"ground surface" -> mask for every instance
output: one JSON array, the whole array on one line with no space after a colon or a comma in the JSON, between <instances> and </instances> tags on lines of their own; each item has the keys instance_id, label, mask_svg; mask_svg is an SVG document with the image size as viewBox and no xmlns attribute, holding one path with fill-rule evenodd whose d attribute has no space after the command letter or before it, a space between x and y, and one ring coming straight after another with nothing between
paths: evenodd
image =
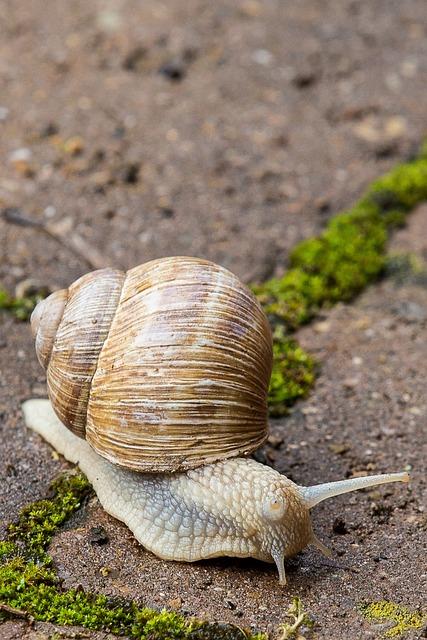
<instances>
[{"instance_id":1,"label":"ground surface","mask_svg":"<svg viewBox=\"0 0 427 640\"><path fill-rule=\"evenodd\" d=\"M0 1L2 20L0 44L0 207L18 207L25 216L48 227L50 234L0 221L0 280L11 290L26 277L36 278L50 287L65 286L95 264L129 266L163 255L192 254L215 259L249 282L283 272L289 247L320 230L329 216L353 202L370 180L409 154L426 133L425 90L427 83L427 18L425 1L333 2L182 2L48 3L37 0L30 3ZM414 467L412 487L397 485L328 502L314 511L315 530L339 557L328 561L311 549L288 564L289 589L279 588L273 567L250 561L225 560L194 565L164 563L144 551L125 528L104 513L95 498L55 537L51 550L65 584L136 598L152 606L173 606L198 615L271 630L282 618L292 595L299 595L318 623L315 638L376 638L382 633L363 621L355 609L357 603L385 598L416 608L426 601L427 575L422 560L426 526L423 467L426 459L427 293L425 281L399 283L390 279L368 290L354 305L337 307L297 336L323 364L315 392L286 419L271 423L274 433L284 437L280 448L265 452L276 467L303 485L338 478L357 472L382 472ZM47 445L24 429L19 407L22 399L44 396L44 375L37 364L28 327L3 314L0 318L0 515L3 528L20 507L45 495L50 480L69 465L53 458ZM415 252L427 260L427 207L421 207L394 240L395 250ZM32 630L24 623L8 622L0 628L0 638L46 637L54 631L44 625ZM104 547L91 544L91 528L102 524L110 540Z\"/></svg>"}]
</instances>

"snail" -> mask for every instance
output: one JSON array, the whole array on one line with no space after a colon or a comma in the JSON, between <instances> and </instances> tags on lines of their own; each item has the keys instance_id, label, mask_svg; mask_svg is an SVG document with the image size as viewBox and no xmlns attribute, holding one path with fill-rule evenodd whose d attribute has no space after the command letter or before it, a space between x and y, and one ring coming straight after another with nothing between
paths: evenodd
<instances>
[{"instance_id":1,"label":"snail","mask_svg":"<svg viewBox=\"0 0 427 640\"><path fill-rule=\"evenodd\" d=\"M361 477L307 487L299 486L278 472L248 457L268 436L267 396L272 364L272 340L268 320L252 292L227 270L206 260L179 256L150 261L125 273L109 268L89 273L73 283L67 290L57 291L38 304L30 318L38 359L47 372L48 399L31 399L23 404L25 423L86 474L105 510L127 525L139 542L162 559L191 562L220 556L251 557L277 565L280 583L286 584L284 560L312 543L328 555L328 549L314 536L309 510L324 499L354 490L395 481L408 482L408 474L400 473Z\"/></svg>"}]
</instances>

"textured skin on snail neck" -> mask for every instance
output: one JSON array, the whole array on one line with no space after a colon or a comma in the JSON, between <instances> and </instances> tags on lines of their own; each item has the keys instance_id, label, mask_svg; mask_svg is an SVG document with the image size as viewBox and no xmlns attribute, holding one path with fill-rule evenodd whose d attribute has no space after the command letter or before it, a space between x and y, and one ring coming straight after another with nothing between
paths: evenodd
<instances>
[{"instance_id":1,"label":"textured skin on snail neck","mask_svg":"<svg viewBox=\"0 0 427 640\"><path fill-rule=\"evenodd\" d=\"M183 473L167 474L143 474L125 470L100 457L87 443L65 428L56 416L48 400L28 400L23 406L26 425L37 432L68 460L78 465L88 478L105 510L128 525L138 541L161 558L184 561L193 561L222 555L257 558L269 562L283 563L283 558L293 555L306 546L312 539L311 523L297 486L275 471L250 459L235 459L213 464ZM276 518L273 513L279 503L284 505L284 515ZM266 516L266 510L271 509L270 517Z\"/></svg>"}]
</instances>

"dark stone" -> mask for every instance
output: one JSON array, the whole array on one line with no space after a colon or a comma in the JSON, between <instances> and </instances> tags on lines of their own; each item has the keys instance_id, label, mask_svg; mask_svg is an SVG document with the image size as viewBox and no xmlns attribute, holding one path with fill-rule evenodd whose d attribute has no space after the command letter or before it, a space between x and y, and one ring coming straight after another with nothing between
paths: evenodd
<instances>
[{"instance_id":1,"label":"dark stone","mask_svg":"<svg viewBox=\"0 0 427 640\"><path fill-rule=\"evenodd\" d=\"M165 77L169 80L173 82L177 82L182 81L186 74L186 70L184 65L182 61L177 60L173 60L162 65L159 69L159 73Z\"/></svg>"},{"instance_id":2,"label":"dark stone","mask_svg":"<svg viewBox=\"0 0 427 640\"><path fill-rule=\"evenodd\" d=\"M89 542L94 545L106 545L109 541L109 537L105 529L100 524L91 528L89 534Z\"/></svg>"},{"instance_id":3,"label":"dark stone","mask_svg":"<svg viewBox=\"0 0 427 640\"><path fill-rule=\"evenodd\" d=\"M40 132L40 137L44 138L53 136L59 133L59 127L53 122L49 122L43 127L42 128Z\"/></svg>"},{"instance_id":4,"label":"dark stone","mask_svg":"<svg viewBox=\"0 0 427 640\"><path fill-rule=\"evenodd\" d=\"M129 162L121 167L119 170L119 177L122 182L129 184L135 184L139 181L139 176L140 164L136 162Z\"/></svg>"},{"instance_id":5,"label":"dark stone","mask_svg":"<svg viewBox=\"0 0 427 640\"><path fill-rule=\"evenodd\" d=\"M399 144L395 141L383 141L378 143L375 149L374 154L377 159L384 159L395 156L399 150Z\"/></svg>"},{"instance_id":6,"label":"dark stone","mask_svg":"<svg viewBox=\"0 0 427 640\"><path fill-rule=\"evenodd\" d=\"M340 535L348 534L348 530L345 522L344 519L340 518L341 517L336 517L333 523L332 528L333 532Z\"/></svg>"},{"instance_id":7,"label":"dark stone","mask_svg":"<svg viewBox=\"0 0 427 640\"><path fill-rule=\"evenodd\" d=\"M128 53L123 60L122 65L123 69L134 72L140 71L144 61L147 55L147 49L142 46L137 46Z\"/></svg>"},{"instance_id":8,"label":"dark stone","mask_svg":"<svg viewBox=\"0 0 427 640\"><path fill-rule=\"evenodd\" d=\"M162 207L160 210L160 212L163 218L168 219L173 218L175 214L175 211L170 207Z\"/></svg>"},{"instance_id":9,"label":"dark stone","mask_svg":"<svg viewBox=\"0 0 427 640\"><path fill-rule=\"evenodd\" d=\"M312 86L317 82L319 78L317 73L313 70L305 70L296 73L292 80L292 84L298 89L304 89L308 88Z\"/></svg>"}]
</instances>

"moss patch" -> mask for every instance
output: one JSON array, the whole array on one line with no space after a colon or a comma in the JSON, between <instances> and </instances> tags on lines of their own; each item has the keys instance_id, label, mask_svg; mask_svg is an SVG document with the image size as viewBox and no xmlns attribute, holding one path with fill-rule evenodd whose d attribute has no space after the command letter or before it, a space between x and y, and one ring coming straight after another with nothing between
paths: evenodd
<instances>
[{"instance_id":1,"label":"moss patch","mask_svg":"<svg viewBox=\"0 0 427 640\"><path fill-rule=\"evenodd\" d=\"M289 333L311 320L322 308L331 306L339 301L349 302L368 285L385 272L387 261L385 253L389 234L397 226L402 225L408 212L420 202L427 200L427 160L426 143L417 158L394 168L382 177L373 182L365 194L352 209L332 217L322 235L299 243L290 253L290 269L280 278L276 278L252 287L274 327L278 326ZM305 353L306 375L302 375L302 350L299 354L300 366L295 371L297 378L293 377L293 368L286 366L286 342L283 337L283 332L275 332L276 338L274 350L275 360L270 397L270 410L273 415L282 415L287 404L305 395L314 380L312 376L313 368L311 359ZM282 390L278 388L282 381ZM280 350L284 344L285 351Z\"/></svg>"},{"instance_id":2,"label":"moss patch","mask_svg":"<svg viewBox=\"0 0 427 640\"><path fill-rule=\"evenodd\" d=\"M297 399L305 396L314 383L315 377L315 363L312 357L304 351L294 339L285 335L283 327L277 326L273 335L273 353L274 357L272 374L270 382L269 397L270 415L275 416L282 415Z\"/></svg>"},{"instance_id":3,"label":"moss patch","mask_svg":"<svg viewBox=\"0 0 427 640\"><path fill-rule=\"evenodd\" d=\"M18 320L25 321L29 319L34 308L39 300L43 299L44 295L35 295L19 298L12 297L5 289L0 288L0 310L7 311L14 315Z\"/></svg>"},{"instance_id":4,"label":"moss patch","mask_svg":"<svg viewBox=\"0 0 427 640\"><path fill-rule=\"evenodd\" d=\"M362 605L361 604L360 611L367 620L374 623L380 623L389 622L394 625L384 633L384 638L395 638L401 636L407 631L419 629L427 622L427 616L419 611L412 611L402 606L389 601L385 600Z\"/></svg>"},{"instance_id":5,"label":"moss patch","mask_svg":"<svg viewBox=\"0 0 427 640\"><path fill-rule=\"evenodd\" d=\"M110 598L100 594L89 593L75 589L63 589L47 548L56 531L81 505L91 490L89 483L83 475L65 475L51 485L50 498L33 503L22 510L17 521L9 526L7 539L0 542L0 602L6 604L11 610L24 611L37 620L50 622L61 625L78 625L95 630L103 630L141 640L162 640L166 638L180 640L266 640L265 634L255 633L230 625L224 625L186 618L176 612L155 610L140 606L134 601Z\"/></svg>"},{"instance_id":6,"label":"moss patch","mask_svg":"<svg viewBox=\"0 0 427 640\"><path fill-rule=\"evenodd\" d=\"M16 523L10 524L8 529L10 541L5 541L6 546L11 541L22 546L25 551L25 556L39 563L50 563L50 559L46 555L45 551L58 527L70 517L80 506L85 497L92 491L91 486L85 476L79 475L62 476L50 486L51 499L41 500L23 508Z\"/></svg>"},{"instance_id":7,"label":"moss patch","mask_svg":"<svg viewBox=\"0 0 427 640\"><path fill-rule=\"evenodd\" d=\"M321 236L300 242L290 254L290 268L282 278L274 278L253 288L269 316L284 324L288 329L293 330L313 318L321 308L338 302L350 300L379 275L386 265L385 250L389 232L398 225L402 224L407 213L420 202L427 200L427 158L422 155L413 161L396 167L372 184L363 198L351 209L332 218Z\"/></svg>"}]
</instances>

